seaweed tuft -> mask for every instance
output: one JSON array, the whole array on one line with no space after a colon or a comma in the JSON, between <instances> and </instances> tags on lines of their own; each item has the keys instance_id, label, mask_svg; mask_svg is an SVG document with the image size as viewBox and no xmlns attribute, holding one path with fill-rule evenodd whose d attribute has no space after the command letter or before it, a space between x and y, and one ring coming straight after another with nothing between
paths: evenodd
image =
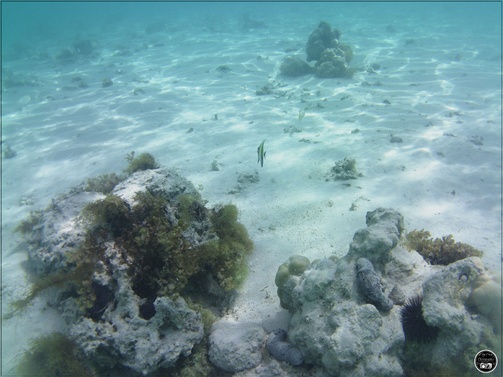
<instances>
[{"instance_id":1,"label":"seaweed tuft","mask_svg":"<svg viewBox=\"0 0 503 377\"><path fill-rule=\"evenodd\" d=\"M90 219L97 228L104 228L111 231L114 236L119 236L130 227L130 210L128 204L118 196L109 194L103 199L92 202L86 205L83 210L84 216Z\"/></svg>"},{"instance_id":2,"label":"seaweed tuft","mask_svg":"<svg viewBox=\"0 0 503 377\"><path fill-rule=\"evenodd\" d=\"M20 233L24 235L26 235L32 232L37 225L39 225L41 221L43 215L43 211L31 211L28 218L23 220L15 227L14 231Z\"/></svg>"},{"instance_id":3,"label":"seaweed tuft","mask_svg":"<svg viewBox=\"0 0 503 377\"><path fill-rule=\"evenodd\" d=\"M253 243L249 237L245 227L237 221L238 215L238 211L236 205L229 204L222 207L214 213L212 220L213 226L215 231L222 242L231 248L233 248L240 252L247 254L251 253L254 247Z\"/></svg>"},{"instance_id":4,"label":"seaweed tuft","mask_svg":"<svg viewBox=\"0 0 503 377\"><path fill-rule=\"evenodd\" d=\"M128 167L123 171L129 175L135 172L153 169L157 169L159 166L152 155L148 153L143 153L134 158L134 153L132 153L125 158L129 163Z\"/></svg>"},{"instance_id":5,"label":"seaweed tuft","mask_svg":"<svg viewBox=\"0 0 503 377\"><path fill-rule=\"evenodd\" d=\"M467 244L455 241L452 234L441 238L432 239L430 232L423 229L422 231L414 230L406 234L406 246L411 249L417 251L430 265L446 265L465 258L473 256L481 257L483 252Z\"/></svg>"},{"instance_id":6,"label":"seaweed tuft","mask_svg":"<svg viewBox=\"0 0 503 377\"><path fill-rule=\"evenodd\" d=\"M35 339L32 343L30 348L24 353L15 369L16 375L29 376L76 376L87 377L96 376L93 370L84 359L84 358L77 348L74 342L65 336L59 333L54 333Z\"/></svg>"},{"instance_id":7,"label":"seaweed tuft","mask_svg":"<svg viewBox=\"0 0 503 377\"><path fill-rule=\"evenodd\" d=\"M121 182L124 178L114 173L104 174L91 178L87 179L86 184L84 188L85 191L98 192L102 193L106 195L111 193L117 184Z\"/></svg>"}]
</instances>

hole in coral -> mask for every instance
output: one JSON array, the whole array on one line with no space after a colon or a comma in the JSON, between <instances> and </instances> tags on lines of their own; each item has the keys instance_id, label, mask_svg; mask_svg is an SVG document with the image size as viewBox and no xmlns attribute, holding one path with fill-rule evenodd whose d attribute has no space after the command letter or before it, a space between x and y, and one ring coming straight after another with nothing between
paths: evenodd
<instances>
[{"instance_id":1,"label":"hole in coral","mask_svg":"<svg viewBox=\"0 0 503 377\"><path fill-rule=\"evenodd\" d=\"M104 286L94 282L93 281L92 285L96 298L91 308L88 313L88 317L92 319L94 322L98 322L102 317L104 313L110 302L114 299L114 295L112 291L108 286Z\"/></svg>"},{"instance_id":2,"label":"hole in coral","mask_svg":"<svg viewBox=\"0 0 503 377\"><path fill-rule=\"evenodd\" d=\"M156 311L154 306L154 302L157 297L157 284L149 280L143 278L141 276L134 281L132 286L133 290L139 297L143 299L141 304L139 306L139 314L141 318L148 320L152 318L155 315Z\"/></svg>"},{"instance_id":3,"label":"hole in coral","mask_svg":"<svg viewBox=\"0 0 503 377\"><path fill-rule=\"evenodd\" d=\"M139 306L139 313L140 317L146 320L148 320L152 318L156 313L155 307L154 304L155 298L153 299L147 299L144 303Z\"/></svg>"},{"instance_id":4,"label":"hole in coral","mask_svg":"<svg viewBox=\"0 0 503 377\"><path fill-rule=\"evenodd\" d=\"M158 289L158 284L152 279L148 279L143 276L145 272L139 273L133 282L132 289L140 298L144 298L151 299L156 297Z\"/></svg>"}]
</instances>

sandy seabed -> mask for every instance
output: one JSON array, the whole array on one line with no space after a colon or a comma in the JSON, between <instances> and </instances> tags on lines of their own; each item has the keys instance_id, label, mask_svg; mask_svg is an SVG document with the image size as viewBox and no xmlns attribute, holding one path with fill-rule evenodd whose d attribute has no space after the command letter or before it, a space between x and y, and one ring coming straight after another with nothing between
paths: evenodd
<instances>
[{"instance_id":1,"label":"sandy seabed","mask_svg":"<svg viewBox=\"0 0 503 377\"><path fill-rule=\"evenodd\" d=\"M270 329L288 317L280 308L273 279L277 269L290 255L300 254L312 259L345 254L356 230L365 227L365 213L378 207L393 207L404 215L407 231L425 228L435 237L451 234L458 240L484 251L484 262L498 270L501 264L501 53L493 39L482 40L447 23L435 27L404 17L401 22L368 20L353 22L340 16L326 17L314 14L296 14L288 19L254 29L239 29L239 19L222 22L210 18L187 29L181 21L154 33L147 33L143 24L118 25L110 30L90 30L81 36L93 43L93 54L64 64L55 57L75 39L49 41L30 56L3 62L4 76L25 84L4 86L2 102L2 142L16 151L16 156L2 160L2 236L3 307L23 294L28 284L20 263L26 258L19 235L12 230L30 211L46 207L54 197L96 174L119 172L126 167L125 156L132 151L152 153L163 167L174 167L195 184L210 205L233 202L240 211L239 221L245 225L256 247L249 260L249 276L228 316L241 320L261 321ZM320 79L311 75L295 78L281 77L278 69L284 57L295 53L304 59L306 39L322 18L343 31L342 41L353 47L355 56L351 66L364 68L351 79ZM3 370L9 370L32 337L63 327L54 310L38 300L26 312L3 322ZM349 181L326 181L325 174L343 157L354 158L363 177ZM257 165L257 147L264 138L267 154L263 168ZM273 93L258 96L256 92L269 83ZM239 183L238 179L257 174L259 181ZM114 85L103 87L103 79L110 79ZM394 23L394 33L385 26ZM374 65L374 74L366 69Z\"/></svg>"}]
</instances>

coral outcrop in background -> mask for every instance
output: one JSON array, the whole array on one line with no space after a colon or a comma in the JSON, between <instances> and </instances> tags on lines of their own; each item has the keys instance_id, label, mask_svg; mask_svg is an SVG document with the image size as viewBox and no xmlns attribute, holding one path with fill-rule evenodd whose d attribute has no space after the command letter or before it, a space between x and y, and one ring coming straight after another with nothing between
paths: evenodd
<instances>
[{"instance_id":1,"label":"coral outcrop in background","mask_svg":"<svg viewBox=\"0 0 503 377\"><path fill-rule=\"evenodd\" d=\"M295 77L313 73L320 78L350 78L354 75L354 70L348 66L353 56L352 48L348 45L340 42L341 32L337 29L332 29L330 25L326 22L322 21L314 31L310 35L306 46L307 62L316 61L314 68L298 57L294 56L287 56L280 67L280 70L282 75Z\"/></svg>"}]
</instances>

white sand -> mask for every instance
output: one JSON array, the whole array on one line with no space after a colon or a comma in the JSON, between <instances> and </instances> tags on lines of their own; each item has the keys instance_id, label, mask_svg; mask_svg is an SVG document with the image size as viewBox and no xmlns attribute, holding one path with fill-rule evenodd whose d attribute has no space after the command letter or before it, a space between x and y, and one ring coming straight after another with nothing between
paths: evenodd
<instances>
[{"instance_id":1,"label":"white sand","mask_svg":"<svg viewBox=\"0 0 503 377\"><path fill-rule=\"evenodd\" d=\"M172 25L175 30L145 35L143 25L122 25L112 31L94 30L80 35L96 42L99 57L66 65L48 59L35 63L32 57L3 64L21 77L33 76L37 85L11 88L3 92L3 140L18 153L14 158L3 160L2 258L4 310L11 299L19 298L26 286L20 263L26 256L13 229L30 211L48 206L51 198L94 175L119 171L126 166L125 155L131 151L152 153L162 166L175 167L200 189L209 206L231 202L238 206L241 220L255 244L249 277L229 315L239 320L262 321L268 330L287 321L287 314L279 308L274 278L278 266L295 253L312 259L345 254L356 230L365 226L365 213L380 206L397 208L405 217L407 230L427 228L435 238L452 233L456 239L483 250L486 263L498 271L500 265L501 225L501 53L491 35L485 40L474 37L472 32L444 24L421 24L411 16L400 23L393 16L379 22L370 16L354 23L335 12L332 18L315 9L311 14L298 13L267 28L244 33L238 29L238 19L212 20L211 16L185 31L183 22ZM377 75L359 71L353 79L284 78L278 72L286 48L297 48L301 58L308 35L322 18L343 30L342 41L355 47L354 67L378 63ZM3 322L3 371L9 370L29 339L60 327L53 310L37 303L23 314ZM336 161L346 157L355 158L363 176L346 187L343 182L326 182L324 176ZM261 181L247 185L239 194L229 194L237 185L238 175L257 171ZM73 34L38 48L53 56L73 42ZM270 82L286 95L256 96L255 91ZM264 138L267 155L263 169L257 163L256 149ZM125 44L132 53L128 56L113 56ZM88 89L64 89L79 84L77 76L88 84ZM303 131L290 135L282 130L291 125ZM397 33L386 33L385 28L390 22L396 26ZM114 86L102 88L102 79L111 78ZM403 138L403 143L390 143L390 134ZM219 163L220 171L209 170L214 159ZM224 74L215 68L225 65L232 70ZM298 111L307 108L305 117L299 122ZM406 38L414 38L414 44L405 45ZM133 91L141 88L145 92L134 96ZM481 138L482 146L472 143Z\"/></svg>"}]
</instances>

